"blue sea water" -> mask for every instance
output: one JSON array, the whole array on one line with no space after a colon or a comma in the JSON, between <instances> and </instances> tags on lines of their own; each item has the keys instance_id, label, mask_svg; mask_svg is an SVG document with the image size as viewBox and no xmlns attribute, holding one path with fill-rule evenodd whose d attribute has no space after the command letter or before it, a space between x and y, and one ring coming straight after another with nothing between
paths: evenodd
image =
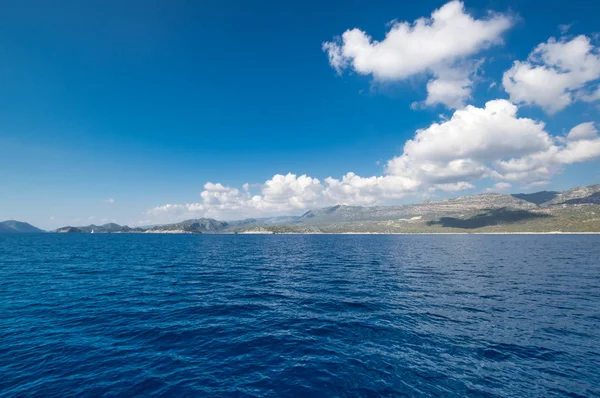
<instances>
[{"instance_id":1,"label":"blue sea water","mask_svg":"<svg viewBox=\"0 0 600 398\"><path fill-rule=\"evenodd\" d=\"M79 235L0 235L0 396L158 396L323 397L346 396L468 396L499 397L600 396L600 236L568 235L449 235L445 236L327 235Z\"/></svg>"}]
</instances>

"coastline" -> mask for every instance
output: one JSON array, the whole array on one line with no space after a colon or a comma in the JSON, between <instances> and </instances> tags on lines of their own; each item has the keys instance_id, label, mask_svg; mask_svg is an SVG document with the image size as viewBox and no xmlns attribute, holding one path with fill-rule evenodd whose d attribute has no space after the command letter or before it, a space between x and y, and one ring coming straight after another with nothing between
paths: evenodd
<instances>
[{"instance_id":1,"label":"coastline","mask_svg":"<svg viewBox=\"0 0 600 398\"><path fill-rule=\"evenodd\" d=\"M195 233L184 231L151 231L153 232L111 233L101 233L95 235L118 234L122 235L127 234L153 234L151 235L163 234L174 235L172 234L191 235L600 235L600 232L564 232L560 231L542 232L248 232L202 233Z\"/></svg>"},{"instance_id":2,"label":"coastline","mask_svg":"<svg viewBox=\"0 0 600 398\"><path fill-rule=\"evenodd\" d=\"M406 232L338 232L334 233L328 232L315 232L297 233L293 232L273 233L263 233L259 232L249 233L239 233L236 235L600 235L600 232L561 232L557 231L555 232L421 232L412 233ZM209 234L213 236L218 234Z\"/></svg>"}]
</instances>

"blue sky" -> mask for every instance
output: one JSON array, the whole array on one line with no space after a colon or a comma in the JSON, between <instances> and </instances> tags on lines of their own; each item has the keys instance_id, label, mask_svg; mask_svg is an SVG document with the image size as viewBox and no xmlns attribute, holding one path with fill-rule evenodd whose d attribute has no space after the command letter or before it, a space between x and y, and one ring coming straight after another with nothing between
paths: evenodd
<instances>
[{"instance_id":1,"label":"blue sky","mask_svg":"<svg viewBox=\"0 0 600 398\"><path fill-rule=\"evenodd\" d=\"M599 102L592 98L598 81L593 58L589 70L578 72L568 90L571 100L562 109L549 109L542 94L525 92L521 80L508 92L501 79L516 61L526 62L533 49L553 37L563 46L581 36L590 40L588 58L598 55L597 22L600 5L587 1L465 1L463 14L488 24L494 15L504 17L508 25L491 33L488 43L472 43L469 51L422 66L384 65L369 52L343 56L345 66L337 71L322 47L325 42L335 43L341 53L351 47L340 36L353 27L380 42L393 27L390 21L413 23L447 4L443 1L406 2L396 1L330 1L320 5L298 1L168 1L25 1L3 3L0 28L0 219L20 219L45 228L113 221L135 225L204 216L231 218L277 214L299 214L307 208L340 202L351 204L388 204L482 192L487 189L510 192L566 188L600 182L600 163L594 153L579 153L594 144L594 123L599 123ZM563 137L575 126L588 122L582 134L590 143L568 151L565 142L542 148L539 125L523 125L523 133L540 138L526 149L512 147L518 159L551 150L560 152L542 167L519 176L492 165L513 158L513 153L492 150L498 159L468 153L456 161L474 159L487 170L476 176L434 179L414 171L433 158L410 158L407 166L387 163L402 156L406 141L414 138L417 131L445 121L467 105L483 110L489 100L510 101L518 106L517 115L506 117L546 123L541 129L552 137ZM428 82L448 76L469 81L470 95L459 104L426 104ZM457 129L471 135L468 125L442 126L449 140ZM381 180L342 182L348 172ZM390 51L405 51L390 43ZM297 177L273 178L291 173ZM324 181L331 176L340 183Z\"/></svg>"}]
</instances>

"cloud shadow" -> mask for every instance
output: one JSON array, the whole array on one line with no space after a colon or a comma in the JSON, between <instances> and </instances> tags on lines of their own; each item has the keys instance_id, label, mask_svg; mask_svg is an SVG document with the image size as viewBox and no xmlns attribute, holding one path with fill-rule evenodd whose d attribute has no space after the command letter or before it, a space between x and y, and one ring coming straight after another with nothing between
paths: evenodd
<instances>
[{"instance_id":1,"label":"cloud shadow","mask_svg":"<svg viewBox=\"0 0 600 398\"><path fill-rule=\"evenodd\" d=\"M450 217L442 217L438 220L427 221L427 226L441 225L442 227L468 229L473 229L482 227L517 223L531 219L550 218L551 216L547 214L541 214L535 213L525 210L516 210L505 208L497 209L485 209L484 212L465 219Z\"/></svg>"}]
</instances>

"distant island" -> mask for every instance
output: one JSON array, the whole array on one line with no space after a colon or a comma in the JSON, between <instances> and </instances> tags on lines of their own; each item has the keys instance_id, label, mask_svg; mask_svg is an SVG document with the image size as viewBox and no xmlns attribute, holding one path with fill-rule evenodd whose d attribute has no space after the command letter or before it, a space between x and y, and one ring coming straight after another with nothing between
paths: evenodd
<instances>
[{"instance_id":1,"label":"distant island","mask_svg":"<svg viewBox=\"0 0 600 398\"><path fill-rule=\"evenodd\" d=\"M600 184L583 187L578 187L565 191L545 191L527 194L509 194L487 193L435 201L425 201L417 204L369 207L340 205L308 211L302 215L244 219L236 221L222 221L206 218L185 220L181 222L144 228L124 226L112 223L102 225L66 226L50 232L57 233L171 233L194 234L207 233L220 234L333 233L511 233L600 232ZM0 233L31 233L43 231L26 223L14 221L0 222Z\"/></svg>"},{"instance_id":2,"label":"distant island","mask_svg":"<svg viewBox=\"0 0 600 398\"><path fill-rule=\"evenodd\" d=\"M6 221L0 222L0 233L37 233L46 232L42 230L27 223L13 220L8 220Z\"/></svg>"}]
</instances>

